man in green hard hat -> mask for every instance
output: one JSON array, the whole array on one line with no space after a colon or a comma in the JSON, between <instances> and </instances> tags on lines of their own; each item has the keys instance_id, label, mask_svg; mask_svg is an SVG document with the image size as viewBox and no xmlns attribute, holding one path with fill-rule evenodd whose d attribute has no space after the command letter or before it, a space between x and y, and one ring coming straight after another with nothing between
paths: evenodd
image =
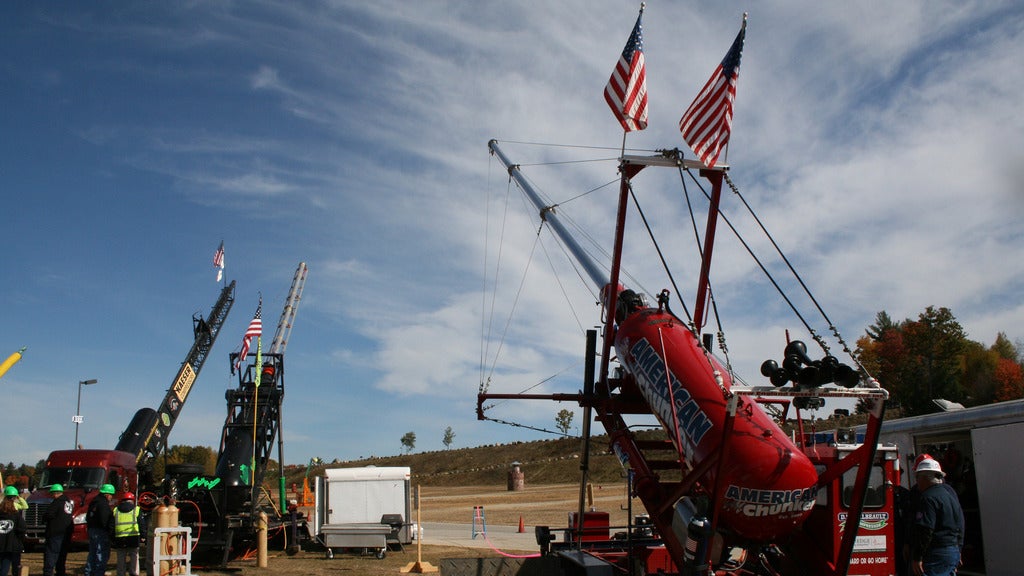
<instances>
[{"instance_id":1,"label":"man in green hard hat","mask_svg":"<svg viewBox=\"0 0 1024 576\"><path fill-rule=\"evenodd\" d=\"M111 537L114 527L110 502L116 492L112 484L103 484L99 490L99 494L90 504L86 514L86 523L89 541L89 551L85 568L85 576L103 576L106 570L111 546Z\"/></svg>"},{"instance_id":2,"label":"man in green hard hat","mask_svg":"<svg viewBox=\"0 0 1024 576\"><path fill-rule=\"evenodd\" d=\"M63 495L63 487L59 484L52 484L49 489L52 500L43 516L45 527L45 544L43 570L43 576L67 576L66 567L66 559L72 538L74 505L67 496Z\"/></svg>"}]
</instances>

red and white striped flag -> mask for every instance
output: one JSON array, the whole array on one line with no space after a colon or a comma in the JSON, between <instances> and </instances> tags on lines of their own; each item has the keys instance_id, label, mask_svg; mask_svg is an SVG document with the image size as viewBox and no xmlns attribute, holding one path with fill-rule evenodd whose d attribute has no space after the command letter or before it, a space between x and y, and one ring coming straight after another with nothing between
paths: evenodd
<instances>
[{"instance_id":1,"label":"red and white striped flag","mask_svg":"<svg viewBox=\"0 0 1024 576\"><path fill-rule=\"evenodd\" d=\"M643 12L643 3L634 27L605 89L605 99L625 131L642 130L647 127L648 104L645 63L642 45L642 32L641 19Z\"/></svg>"},{"instance_id":2,"label":"red and white striped flag","mask_svg":"<svg viewBox=\"0 0 1024 576\"><path fill-rule=\"evenodd\" d=\"M719 156L728 143L730 136L734 102L746 27L746 13L741 29L725 57L679 121L679 127L684 140L707 167L714 167Z\"/></svg>"},{"instance_id":3,"label":"red and white striped flag","mask_svg":"<svg viewBox=\"0 0 1024 576\"><path fill-rule=\"evenodd\" d=\"M262 321L261 317L262 299L260 298L258 306L253 319L251 321L243 337L240 351L235 362L235 369L239 371L247 356L251 345L252 337L260 338L262 331Z\"/></svg>"},{"instance_id":4,"label":"red and white striped flag","mask_svg":"<svg viewBox=\"0 0 1024 576\"><path fill-rule=\"evenodd\" d=\"M213 258L213 263L214 267L218 268L217 275L217 282L221 281L223 277L224 267L224 244L222 240Z\"/></svg>"}]
</instances>

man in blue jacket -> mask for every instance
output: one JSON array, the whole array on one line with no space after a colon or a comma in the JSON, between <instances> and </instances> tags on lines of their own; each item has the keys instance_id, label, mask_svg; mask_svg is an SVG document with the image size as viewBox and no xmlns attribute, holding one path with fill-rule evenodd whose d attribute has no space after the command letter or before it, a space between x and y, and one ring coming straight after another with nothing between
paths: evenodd
<instances>
[{"instance_id":1,"label":"man in blue jacket","mask_svg":"<svg viewBox=\"0 0 1024 576\"><path fill-rule=\"evenodd\" d=\"M943 482L944 474L938 462L930 457L919 461L914 469L919 496L917 501L911 543L911 564L915 576L950 576L956 573L964 540L964 517L956 492L948 485Z\"/></svg>"}]
</instances>

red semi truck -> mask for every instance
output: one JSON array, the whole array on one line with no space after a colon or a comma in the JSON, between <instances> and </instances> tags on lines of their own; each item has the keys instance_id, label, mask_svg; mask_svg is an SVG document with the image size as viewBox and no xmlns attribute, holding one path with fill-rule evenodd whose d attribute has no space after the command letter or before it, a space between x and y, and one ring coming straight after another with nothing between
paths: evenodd
<instances>
[{"instance_id":1,"label":"red semi truck","mask_svg":"<svg viewBox=\"0 0 1024 576\"><path fill-rule=\"evenodd\" d=\"M45 535L44 515L52 499L48 488L54 484L62 485L65 494L75 505L73 543L88 543L85 522L85 514L91 501L95 498L101 485L108 483L115 487L117 497L125 491L138 492L140 471L146 477L153 459L165 448L171 430L234 302L235 281L222 288L220 297L205 320L197 314L193 318L194 343L158 410L143 408L138 411L113 450L97 449L58 450L51 453L47 458L35 491L28 498L26 546L31 547L42 542ZM149 479L143 482L145 488L153 482Z\"/></svg>"},{"instance_id":2,"label":"red semi truck","mask_svg":"<svg viewBox=\"0 0 1024 576\"><path fill-rule=\"evenodd\" d=\"M136 455L114 450L90 449L54 451L49 455L39 480L39 488L28 497L26 544L30 546L43 542L45 534L44 514L52 499L48 487L57 483L63 486L65 495L74 503L74 542L87 542L85 516L89 504L98 493L100 486L106 483L112 484L119 495L126 491L138 491L138 475L136 467Z\"/></svg>"}]
</instances>

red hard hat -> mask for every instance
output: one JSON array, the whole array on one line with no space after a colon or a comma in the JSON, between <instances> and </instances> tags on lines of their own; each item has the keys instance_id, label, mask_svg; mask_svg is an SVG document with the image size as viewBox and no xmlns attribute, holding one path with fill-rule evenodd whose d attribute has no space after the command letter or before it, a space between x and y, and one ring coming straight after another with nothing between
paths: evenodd
<instances>
[{"instance_id":1,"label":"red hard hat","mask_svg":"<svg viewBox=\"0 0 1024 576\"><path fill-rule=\"evenodd\" d=\"M134 501L135 499L135 494L130 491L126 491L123 495L121 499L124 500L130 500Z\"/></svg>"}]
</instances>

